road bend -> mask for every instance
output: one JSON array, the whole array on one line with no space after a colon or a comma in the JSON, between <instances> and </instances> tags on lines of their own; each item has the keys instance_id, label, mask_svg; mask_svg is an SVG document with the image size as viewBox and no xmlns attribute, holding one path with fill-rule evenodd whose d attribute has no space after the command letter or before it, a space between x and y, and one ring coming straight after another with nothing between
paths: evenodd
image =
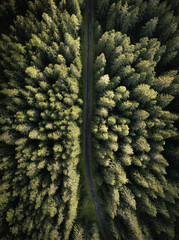
<instances>
[{"instance_id":1,"label":"road bend","mask_svg":"<svg viewBox=\"0 0 179 240\"><path fill-rule=\"evenodd\" d=\"M90 66L91 68L91 30L92 10L92 0L87 0L87 44L86 65L86 94L85 113L85 156L86 170L89 184L92 196L93 201L101 224L102 229L103 229L106 240L111 240L110 236L108 231L103 217L99 206L93 184L91 171L90 164L90 142L89 144L90 138L90 87L91 71Z\"/></svg>"}]
</instances>

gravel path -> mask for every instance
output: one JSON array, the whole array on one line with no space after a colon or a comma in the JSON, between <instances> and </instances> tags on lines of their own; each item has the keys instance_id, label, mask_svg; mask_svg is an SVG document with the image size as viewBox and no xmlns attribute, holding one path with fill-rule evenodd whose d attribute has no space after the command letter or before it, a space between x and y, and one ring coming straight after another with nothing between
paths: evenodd
<instances>
[{"instance_id":1,"label":"gravel path","mask_svg":"<svg viewBox=\"0 0 179 240\"><path fill-rule=\"evenodd\" d=\"M88 178L88 181L90 188L93 200L99 219L106 238L106 240L111 240L110 236L105 223L99 206L94 188L90 167L90 145L89 143L90 129L90 82L91 74L90 70L91 52L91 28L92 8L92 0L87 0L87 57L86 61L87 61L86 81L86 96L85 115L85 156L86 170Z\"/></svg>"}]
</instances>

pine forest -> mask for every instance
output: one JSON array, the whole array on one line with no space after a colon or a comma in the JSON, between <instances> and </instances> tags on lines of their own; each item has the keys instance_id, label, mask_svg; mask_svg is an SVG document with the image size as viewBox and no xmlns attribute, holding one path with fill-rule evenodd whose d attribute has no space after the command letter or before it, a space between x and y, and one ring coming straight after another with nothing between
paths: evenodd
<instances>
[{"instance_id":1,"label":"pine forest","mask_svg":"<svg viewBox=\"0 0 179 240\"><path fill-rule=\"evenodd\" d=\"M179 100L179 0L0 0L0 7L0 210L0 240L179 240L179 152L178 118Z\"/></svg>"}]
</instances>

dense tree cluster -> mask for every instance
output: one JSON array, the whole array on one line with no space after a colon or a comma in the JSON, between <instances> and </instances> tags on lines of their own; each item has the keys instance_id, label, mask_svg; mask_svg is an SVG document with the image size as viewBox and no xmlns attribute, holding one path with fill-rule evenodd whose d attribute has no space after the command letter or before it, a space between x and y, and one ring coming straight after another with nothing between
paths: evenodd
<instances>
[{"instance_id":1,"label":"dense tree cluster","mask_svg":"<svg viewBox=\"0 0 179 240\"><path fill-rule=\"evenodd\" d=\"M99 234L99 230L97 224L93 222L87 220L87 222L82 221L84 222L78 221L82 223L79 223L74 226L73 233L71 237L72 239L77 240L100 240L101 238Z\"/></svg>"},{"instance_id":2,"label":"dense tree cluster","mask_svg":"<svg viewBox=\"0 0 179 240\"><path fill-rule=\"evenodd\" d=\"M98 21L96 27L96 38L99 38L96 53L94 81L96 85L96 97L95 116L92 129L94 138L95 158L98 176L96 177L100 190L99 194L104 201L103 206L108 214L109 228L114 239L174 239L176 218L179 214L178 197L178 173L176 160L178 156L176 146L176 128L175 123L177 119L175 99L178 92L178 68L177 64L178 54L178 18L175 9L179 1L168 1L151 0L147 1L139 0L103 1L98 0L96 10L96 17ZM173 140L168 141L173 136Z\"/></svg>"},{"instance_id":3,"label":"dense tree cluster","mask_svg":"<svg viewBox=\"0 0 179 240\"><path fill-rule=\"evenodd\" d=\"M0 6L0 23L1 21L0 28L0 33L8 32L8 29L11 24L12 24L15 19L17 15L24 15L27 9L28 1L14 0L8 0L6 1L1 1Z\"/></svg>"},{"instance_id":4,"label":"dense tree cluster","mask_svg":"<svg viewBox=\"0 0 179 240\"><path fill-rule=\"evenodd\" d=\"M77 215L77 209L79 197L79 174L77 170L77 165L79 161L80 147L79 141L82 106L82 101L79 96L79 83L82 67L80 56L80 43L79 32L82 20L80 8L83 2L76 0L70 1L39 0L28 2L24 15L17 15L7 35L2 35L0 42L1 54L0 58L1 74L1 106L1 129L0 140L1 154L0 172L1 180L0 193L0 238L5 240L16 239L68 239L73 232L72 228ZM6 9L16 1L8 1L0 7Z\"/></svg>"},{"instance_id":5,"label":"dense tree cluster","mask_svg":"<svg viewBox=\"0 0 179 240\"><path fill-rule=\"evenodd\" d=\"M114 29L123 33L126 33L131 39L132 43L136 43L140 38L144 37L153 38L157 38L161 43L165 45L166 50L164 56L159 64L161 67L167 64L177 56L177 59L179 59L178 48L178 17L179 1L175 1L173 0L169 1L151 0L146 1L142 0L107 0L101 1L97 0L97 7L96 11L98 12L97 16L98 20L102 27L103 32L108 31ZM176 61L171 63L176 66Z\"/></svg>"},{"instance_id":6,"label":"dense tree cluster","mask_svg":"<svg viewBox=\"0 0 179 240\"><path fill-rule=\"evenodd\" d=\"M0 239L4 240L41 239L46 240L67 239L78 240L102 240L97 220L84 212L85 206L86 190L78 167L81 153L80 144L82 121L82 79L81 42L84 4L84 0L33 0L29 1L7 0L0 4L0 76L0 205ZM92 127L92 141L94 150L95 169L100 201L106 217L106 222L113 239L124 240L156 240L160 239L169 240L175 238L176 221L179 216L179 194L178 189L179 165L177 161L179 155L177 130L178 90L179 79L178 70L179 54L178 47L179 0L97 0L94 5L95 17L94 31L96 40L94 70L94 111Z\"/></svg>"}]
</instances>

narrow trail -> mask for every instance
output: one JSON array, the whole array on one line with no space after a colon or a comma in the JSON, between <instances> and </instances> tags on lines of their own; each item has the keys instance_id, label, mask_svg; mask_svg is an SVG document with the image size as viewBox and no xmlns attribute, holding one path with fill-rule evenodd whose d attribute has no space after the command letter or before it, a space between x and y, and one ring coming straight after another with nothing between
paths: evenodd
<instances>
[{"instance_id":1,"label":"narrow trail","mask_svg":"<svg viewBox=\"0 0 179 240\"><path fill-rule=\"evenodd\" d=\"M106 238L106 240L111 240L110 236L105 223L99 206L94 188L90 166L90 145L89 141L90 137L90 89L91 69L90 71L91 63L91 30L92 10L92 0L87 0L87 46L86 65L87 63L86 72L86 95L85 114L85 156L86 170L89 184L92 196L93 201L103 230Z\"/></svg>"}]
</instances>

